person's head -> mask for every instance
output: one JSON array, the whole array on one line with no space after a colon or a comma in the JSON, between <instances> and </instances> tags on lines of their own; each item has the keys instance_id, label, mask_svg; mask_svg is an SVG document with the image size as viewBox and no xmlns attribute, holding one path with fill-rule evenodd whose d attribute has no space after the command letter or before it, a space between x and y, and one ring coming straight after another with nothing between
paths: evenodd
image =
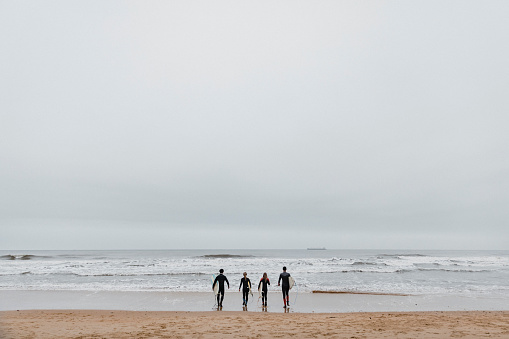
<instances>
[{"instance_id":1,"label":"person's head","mask_svg":"<svg viewBox=\"0 0 509 339\"><path fill-rule=\"evenodd\" d=\"M244 272L243 275L245 277L247 277L247 272Z\"/></svg>"},{"instance_id":2,"label":"person's head","mask_svg":"<svg viewBox=\"0 0 509 339\"><path fill-rule=\"evenodd\" d=\"M267 279L268 277L267 278L267 273L263 273L263 279Z\"/></svg>"},{"instance_id":3,"label":"person's head","mask_svg":"<svg viewBox=\"0 0 509 339\"><path fill-rule=\"evenodd\" d=\"M286 272L287 269L285 265L283 268L284 273L285 272Z\"/></svg>"},{"instance_id":4,"label":"person's head","mask_svg":"<svg viewBox=\"0 0 509 339\"><path fill-rule=\"evenodd\" d=\"M225 270L221 269L219 271L220 274L224 273L224 271Z\"/></svg>"}]
</instances>

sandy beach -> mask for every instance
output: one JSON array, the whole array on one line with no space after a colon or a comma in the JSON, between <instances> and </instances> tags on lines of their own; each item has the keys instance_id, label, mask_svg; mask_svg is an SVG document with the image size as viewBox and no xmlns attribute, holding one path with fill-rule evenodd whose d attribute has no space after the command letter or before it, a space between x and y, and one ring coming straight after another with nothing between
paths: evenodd
<instances>
[{"instance_id":1,"label":"sandy beach","mask_svg":"<svg viewBox=\"0 0 509 339\"><path fill-rule=\"evenodd\" d=\"M494 312L472 311L468 312L344 313L271 313L227 311L221 312L163 312L88 310L26 310L0 312L0 334L2 338L14 339L23 338L212 338L216 337L229 338L275 338L292 336L298 338L498 338L509 338L509 312Z\"/></svg>"}]
</instances>

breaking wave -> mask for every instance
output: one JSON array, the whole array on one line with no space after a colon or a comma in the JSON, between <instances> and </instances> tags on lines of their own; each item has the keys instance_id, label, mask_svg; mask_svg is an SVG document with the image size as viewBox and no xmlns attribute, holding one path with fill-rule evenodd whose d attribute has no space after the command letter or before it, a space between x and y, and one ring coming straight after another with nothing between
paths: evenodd
<instances>
[{"instance_id":1,"label":"breaking wave","mask_svg":"<svg viewBox=\"0 0 509 339\"><path fill-rule=\"evenodd\" d=\"M4 255L0 256L0 259L3 260L30 260L36 258L49 258L46 256L39 256L27 254L21 255L15 255L7 254L9 255Z\"/></svg>"},{"instance_id":2,"label":"breaking wave","mask_svg":"<svg viewBox=\"0 0 509 339\"><path fill-rule=\"evenodd\" d=\"M250 258L255 256L249 255L242 255L224 254L208 254L206 255L200 256L200 258Z\"/></svg>"},{"instance_id":3,"label":"breaking wave","mask_svg":"<svg viewBox=\"0 0 509 339\"><path fill-rule=\"evenodd\" d=\"M385 263L382 263L368 262L358 261L351 264L353 266L389 266Z\"/></svg>"},{"instance_id":4,"label":"breaking wave","mask_svg":"<svg viewBox=\"0 0 509 339\"><path fill-rule=\"evenodd\" d=\"M382 254L378 255L379 258L390 257L395 257L393 258L402 257L427 257L429 256L424 254L420 254L416 253L418 254Z\"/></svg>"}]
</instances>

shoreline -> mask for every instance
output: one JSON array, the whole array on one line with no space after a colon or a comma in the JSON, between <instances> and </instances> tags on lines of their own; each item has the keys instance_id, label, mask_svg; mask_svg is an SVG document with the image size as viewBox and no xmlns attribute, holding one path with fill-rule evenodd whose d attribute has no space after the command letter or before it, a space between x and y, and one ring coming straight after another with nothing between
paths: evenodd
<instances>
[{"instance_id":1,"label":"shoreline","mask_svg":"<svg viewBox=\"0 0 509 339\"><path fill-rule=\"evenodd\" d=\"M439 338L450 337L477 338L481 337L502 338L509 338L509 311L411 312L365 312L343 313L268 313L235 311L201 312L91 310L28 310L24 311L0 311L0 337L10 339L27 337L32 338L86 338L90 337L113 338L151 337L164 338L213 338L219 335L223 338L274 337L295 336L301 338L319 337L376 338Z\"/></svg>"}]
</instances>

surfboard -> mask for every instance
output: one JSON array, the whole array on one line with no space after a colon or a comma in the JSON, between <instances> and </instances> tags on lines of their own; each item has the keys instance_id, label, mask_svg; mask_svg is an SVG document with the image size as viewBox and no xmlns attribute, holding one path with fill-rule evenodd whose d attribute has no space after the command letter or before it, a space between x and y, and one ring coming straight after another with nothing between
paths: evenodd
<instances>
[{"instance_id":1,"label":"surfboard","mask_svg":"<svg viewBox=\"0 0 509 339\"><path fill-rule=\"evenodd\" d=\"M217 283L214 285L215 278L216 278L214 274L213 276L212 274L211 279L213 286L213 290L215 296L216 294L216 297L219 292L219 283Z\"/></svg>"},{"instance_id":2,"label":"surfboard","mask_svg":"<svg viewBox=\"0 0 509 339\"><path fill-rule=\"evenodd\" d=\"M259 294L260 299L262 297L263 289L263 284L262 282L259 286L258 290Z\"/></svg>"},{"instance_id":3,"label":"surfboard","mask_svg":"<svg viewBox=\"0 0 509 339\"><path fill-rule=\"evenodd\" d=\"M253 295L253 294L251 286L251 282L249 280L248 285L249 289L249 293L250 293L252 297Z\"/></svg>"},{"instance_id":4,"label":"surfboard","mask_svg":"<svg viewBox=\"0 0 509 339\"><path fill-rule=\"evenodd\" d=\"M289 279L289 287L291 290L294 285L295 283L295 279L294 281L293 277L290 276Z\"/></svg>"}]
</instances>

